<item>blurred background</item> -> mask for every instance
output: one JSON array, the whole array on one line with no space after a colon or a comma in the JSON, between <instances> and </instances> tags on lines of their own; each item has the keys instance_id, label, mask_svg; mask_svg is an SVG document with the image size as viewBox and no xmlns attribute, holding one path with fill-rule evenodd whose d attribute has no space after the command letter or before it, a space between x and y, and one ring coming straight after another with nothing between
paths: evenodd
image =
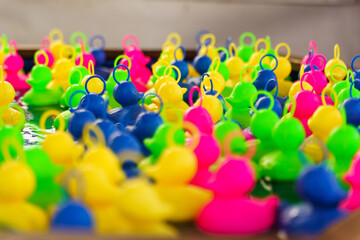
<instances>
[{"instance_id":1,"label":"blurred background","mask_svg":"<svg viewBox=\"0 0 360 240\"><path fill-rule=\"evenodd\" d=\"M207 29L216 35L217 39L215 46L224 46L226 40L229 35L238 46L238 37L242 32L251 31L258 37L271 36L273 48L280 42L287 42L290 46L292 51L291 55L301 57L308 53L309 40L315 40L318 45L318 51L323 54L329 59L333 58L333 45L339 42L341 53L340 57L349 65L352 58L360 52L360 5L358 0L100 0L0 0L0 33L6 33L9 39L13 39L18 42L19 48L33 46L39 49L42 38L47 35L52 28L60 28L64 33L65 41L69 42L70 34L76 31L82 31L89 37L99 33L107 39L106 48L121 48L121 40L127 34L135 34L139 39L141 48L149 50L159 50L170 32L178 32L182 37L182 43L186 49L196 49L195 34L201 29Z\"/></svg>"}]
</instances>

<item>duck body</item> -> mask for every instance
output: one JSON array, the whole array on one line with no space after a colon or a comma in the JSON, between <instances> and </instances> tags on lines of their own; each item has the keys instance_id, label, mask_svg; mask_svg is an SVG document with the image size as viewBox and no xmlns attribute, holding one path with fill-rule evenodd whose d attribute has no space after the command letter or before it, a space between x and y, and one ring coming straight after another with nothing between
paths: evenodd
<instances>
[{"instance_id":1,"label":"duck body","mask_svg":"<svg viewBox=\"0 0 360 240\"><path fill-rule=\"evenodd\" d=\"M207 205L206 205L199 215L197 221L199 228L208 232L216 234L227 234L231 235L236 234L253 234L265 231L271 227L275 220L275 213L277 208L278 200L276 197L270 197L261 200L251 199L248 197L225 197L217 196Z\"/></svg>"}]
</instances>

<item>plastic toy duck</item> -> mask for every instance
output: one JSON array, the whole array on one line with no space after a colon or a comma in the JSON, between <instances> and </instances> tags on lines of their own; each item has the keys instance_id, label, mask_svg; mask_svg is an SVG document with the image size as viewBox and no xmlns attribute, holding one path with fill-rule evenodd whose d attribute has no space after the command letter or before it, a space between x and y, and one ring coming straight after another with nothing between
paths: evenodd
<instances>
[{"instance_id":1,"label":"plastic toy duck","mask_svg":"<svg viewBox=\"0 0 360 240\"><path fill-rule=\"evenodd\" d=\"M97 164L95 165L91 163L82 163L68 173L68 176L75 175L76 179L69 180L69 192L72 197L82 199L89 207L94 217L95 227L95 232L98 234L114 234L129 233L130 228L126 220L117 210L117 202L120 197L120 190L114 182L109 179L104 169ZM69 179L66 175L64 179Z\"/></svg>"},{"instance_id":2,"label":"plastic toy duck","mask_svg":"<svg viewBox=\"0 0 360 240\"><path fill-rule=\"evenodd\" d=\"M237 52L236 45L233 43L232 42L229 46L229 54L230 56L226 62L226 66L228 67L230 74L230 79L233 79L238 80L239 78L239 76L242 70L245 66L245 64L241 58L237 56Z\"/></svg>"},{"instance_id":3,"label":"plastic toy duck","mask_svg":"<svg viewBox=\"0 0 360 240\"><path fill-rule=\"evenodd\" d=\"M199 142L199 133L195 126L188 122L184 122L184 127L190 131L193 135L192 144L186 148L178 145L170 146L162 152L157 163L146 168L144 172L155 180L155 188L160 197L163 201L171 206L174 210L168 220L178 222L190 221L195 218L195 217L200 211L212 198L212 193L199 187L187 184L192 180L196 173L197 165L196 155L192 152ZM169 134L175 133L175 129L172 130Z\"/></svg>"},{"instance_id":4,"label":"plastic toy duck","mask_svg":"<svg viewBox=\"0 0 360 240\"><path fill-rule=\"evenodd\" d=\"M198 93L201 95L201 99L199 99L195 102L194 106L200 106L200 105L207 110L207 111L210 115L212 119L213 123L216 123L222 119L224 112L224 106L227 108L225 99L221 96L219 92L215 91L212 87L211 90L205 92L205 83L207 79L211 84L213 79L208 76L210 75L204 74L202 78L203 80L200 85L200 90L202 90Z\"/></svg>"},{"instance_id":5,"label":"plastic toy duck","mask_svg":"<svg viewBox=\"0 0 360 240\"><path fill-rule=\"evenodd\" d=\"M302 204L293 206L284 206L280 208L279 221L280 228L290 235L296 235L309 236L322 233L328 226L337 222L348 214L345 210L338 210L338 206L342 200L346 197L346 193L340 186L333 173L322 164L314 166L308 166L302 171L297 180L296 186L297 190L306 202Z\"/></svg>"},{"instance_id":6,"label":"plastic toy duck","mask_svg":"<svg viewBox=\"0 0 360 240\"><path fill-rule=\"evenodd\" d=\"M83 140L87 147L88 148L81 160L84 163L89 163L100 168L104 170L109 180L114 183L118 183L125 178L124 174L121 170L119 161L114 153L110 149L106 147L106 143L104 134L98 126L93 124L88 124L84 126L83 135ZM89 136L93 133L96 137L96 142Z\"/></svg>"},{"instance_id":7,"label":"plastic toy duck","mask_svg":"<svg viewBox=\"0 0 360 240\"><path fill-rule=\"evenodd\" d=\"M78 178L69 183L69 191L72 197L80 197L90 208L94 214L95 222L95 231L100 234L111 234L128 232L129 230L127 222L121 214L116 210L117 208L116 204L120 196L120 190L117 185L126 178L119 165L120 163L114 153L105 146L105 139L100 129L96 125L88 124L84 126L83 135L83 140L88 147L88 150L79 162L81 162L69 172L71 177L71 171L75 171ZM89 137L91 133L95 134L96 140Z\"/></svg>"},{"instance_id":8,"label":"plastic toy duck","mask_svg":"<svg viewBox=\"0 0 360 240\"><path fill-rule=\"evenodd\" d=\"M72 137L69 133L64 131L65 129L65 120L61 117L59 117L59 129L52 134L47 134L42 144L42 148L47 154L50 158L52 162L56 165L64 168L64 173L71 169L70 168L74 166L76 160L78 160L84 151L84 147L80 144L76 144ZM42 115L40 119L40 126L44 126L46 118L52 115L59 116L61 112L50 110ZM62 146L61 148L58 146Z\"/></svg>"},{"instance_id":9,"label":"plastic toy duck","mask_svg":"<svg viewBox=\"0 0 360 240\"><path fill-rule=\"evenodd\" d=\"M45 209L57 203L61 200L62 196L62 188L55 182L55 178L58 174L62 172L62 168L58 166L54 165L50 158L44 150L38 147L33 147L25 150L26 160L27 163L34 173L36 178L36 186L35 190L28 200L31 203L33 203Z\"/></svg>"},{"instance_id":10,"label":"plastic toy duck","mask_svg":"<svg viewBox=\"0 0 360 240\"><path fill-rule=\"evenodd\" d=\"M200 138L199 143L195 149L194 152L196 156L198 165L197 171L194 177L190 183L201 187L206 188L210 178L212 177L212 173L209 171L209 167L217 161L220 155L220 146L216 138L213 136L214 124L208 111L203 107L201 105L197 107L193 105L192 95L195 89L200 93L199 87L195 86L190 92L190 108L185 112L184 117L184 121L190 122L195 125L198 129L200 133Z\"/></svg>"},{"instance_id":11,"label":"plastic toy duck","mask_svg":"<svg viewBox=\"0 0 360 240\"><path fill-rule=\"evenodd\" d=\"M127 65L129 70L133 69L132 68L132 62L130 58L128 56L124 55L119 55L114 61L115 77L117 79L127 79L127 75L128 73L126 70L118 68L117 67L119 61L124 59L123 63L121 64L126 65ZM114 88L117 84L117 83L114 79L114 74L110 74L106 82L106 91L107 89L106 96L108 97L109 101L109 105L112 109L117 108L122 106L115 100L113 92ZM132 81L131 76L130 76L128 81ZM127 62L127 64L125 64L125 59Z\"/></svg>"},{"instance_id":12,"label":"plastic toy duck","mask_svg":"<svg viewBox=\"0 0 360 240\"><path fill-rule=\"evenodd\" d=\"M276 46L275 50L275 54L277 58L278 62L278 67L274 70L275 76L276 74L279 90L279 94L282 98L288 95L289 90L292 86L293 82L285 80L290 74L292 70L291 62L287 59L289 58L291 53L290 51L290 47L285 43L280 43ZM287 56L283 57L279 55L278 51L281 47L285 47L287 50ZM270 64L270 67L275 67L276 63L276 59L273 59Z\"/></svg>"},{"instance_id":13,"label":"plastic toy duck","mask_svg":"<svg viewBox=\"0 0 360 240\"><path fill-rule=\"evenodd\" d=\"M48 88L53 89L57 89L59 86L65 93L69 86L68 77L68 76L74 65L75 53L75 49L71 46L64 46L61 50L60 55L60 59L57 60L54 65L52 70L53 80L48 84ZM70 58L67 57L70 56Z\"/></svg>"},{"instance_id":14,"label":"plastic toy duck","mask_svg":"<svg viewBox=\"0 0 360 240\"><path fill-rule=\"evenodd\" d=\"M342 202L340 206L341 208L346 210L353 211L357 210L360 206L360 178L358 177L360 172L360 153L359 150L355 156L354 156L350 170L344 175L344 180L351 185L351 189L349 190L347 198Z\"/></svg>"},{"instance_id":15,"label":"plastic toy duck","mask_svg":"<svg viewBox=\"0 0 360 240\"><path fill-rule=\"evenodd\" d=\"M26 163L25 155L19 142L13 138L6 138L2 143L2 151L5 157L5 162L1 163L0 168L0 182L2 183L0 187L0 221L3 227L14 231L27 233L36 232L45 232L48 227L48 218L45 212L35 205L26 202L26 200L33 192L36 186L36 182L34 173ZM10 155L9 147L15 148L16 152L19 157L17 160Z\"/></svg>"},{"instance_id":16,"label":"plastic toy duck","mask_svg":"<svg viewBox=\"0 0 360 240\"><path fill-rule=\"evenodd\" d=\"M134 66L131 72L131 77L135 86L139 92L145 92L147 89L147 83L149 79L151 76L151 71L145 66L152 60L148 57L146 57L139 47L139 42L137 38L133 35L128 35L123 38L122 44L124 51L124 55L128 56L132 61ZM134 44L126 45L127 41L131 39L136 43ZM120 64L124 64L124 58L120 63Z\"/></svg>"},{"instance_id":17,"label":"plastic toy duck","mask_svg":"<svg viewBox=\"0 0 360 240\"><path fill-rule=\"evenodd\" d=\"M214 90L220 93L224 90L225 86L225 80L221 73L219 71L221 63L220 58L221 57L215 57L212 62L207 73L208 77L212 79L212 85L211 82L205 82L204 85L207 90L213 89ZM227 67L226 64L225 67Z\"/></svg>"},{"instance_id":18,"label":"plastic toy duck","mask_svg":"<svg viewBox=\"0 0 360 240\"><path fill-rule=\"evenodd\" d=\"M164 222L171 214L173 210L169 205L163 202L158 195L154 186L146 179L136 178L134 179L130 179L124 182L120 185L121 191L121 196L117 202L118 210L126 219L130 227L130 232L132 235L149 236L175 237L177 235L175 229Z\"/></svg>"},{"instance_id":19,"label":"plastic toy duck","mask_svg":"<svg viewBox=\"0 0 360 240\"><path fill-rule=\"evenodd\" d=\"M53 29L49 32L49 36L50 46L49 48L51 53L53 54L55 63L58 59L62 58L61 57L61 52L63 48L64 46L65 48L65 44L63 41L63 34L61 30L57 29Z\"/></svg>"},{"instance_id":20,"label":"plastic toy duck","mask_svg":"<svg viewBox=\"0 0 360 240\"><path fill-rule=\"evenodd\" d=\"M209 188L214 191L215 195L211 202L204 207L196 218L196 224L199 229L208 233L216 234L235 235L245 235L261 233L269 229L275 223L276 212L279 201L278 197L272 196L262 199L250 198L248 195L255 185L255 173L253 169L249 164L249 156L254 154L255 150L250 147L249 152L243 157L234 157L228 155L214 176L213 181L209 184Z\"/></svg>"},{"instance_id":21,"label":"plastic toy duck","mask_svg":"<svg viewBox=\"0 0 360 240\"><path fill-rule=\"evenodd\" d=\"M344 122L344 124L335 128L328 137L326 144L329 151L334 155L329 159L328 164L329 168L334 171L339 180L343 180L343 175L349 170L354 156L358 150L360 146L360 138L359 133L357 129L351 125L349 125Z\"/></svg>"},{"instance_id":22,"label":"plastic toy duck","mask_svg":"<svg viewBox=\"0 0 360 240\"><path fill-rule=\"evenodd\" d=\"M44 65L39 65L37 61L37 57L39 54L43 54L47 60L47 54L41 50L35 55L35 61L36 65L32 68L30 77L27 81L32 87L24 96L23 101L29 105L38 106L57 105L60 101L62 95L62 91L60 88L52 89L47 88L48 83L52 80L52 74L50 68L46 67L47 63L46 61Z\"/></svg>"},{"instance_id":23,"label":"plastic toy duck","mask_svg":"<svg viewBox=\"0 0 360 240\"><path fill-rule=\"evenodd\" d=\"M26 81L27 78L26 75L19 72L24 66L24 62L22 58L18 53L17 55L17 45L15 41L10 41L9 46L10 46L10 50L9 54L5 57L3 64L4 70L6 72L5 81L9 82L13 86L16 91L26 91L30 89L30 86Z\"/></svg>"},{"instance_id":24,"label":"plastic toy duck","mask_svg":"<svg viewBox=\"0 0 360 240\"><path fill-rule=\"evenodd\" d=\"M170 76L170 71L165 70L165 73L169 72L169 75L163 76L159 78L155 84L155 91L159 96L162 100L164 105L170 104L178 108L182 115L190 107L183 100L183 95L187 90L186 88L182 88L177 84L180 80L180 71L177 67L173 66L168 66L167 69L171 69L171 68L175 69L178 73L178 77L176 81ZM169 111L165 113L169 121L175 122L177 119L177 114L172 111ZM159 106L160 102L159 98L154 98L150 100L156 105Z\"/></svg>"},{"instance_id":25,"label":"plastic toy duck","mask_svg":"<svg viewBox=\"0 0 360 240\"><path fill-rule=\"evenodd\" d=\"M336 108L338 99L336 92L332 89L327 87L323 90L322 95L322 101L323 105L318 108L308 120L308 125L313 134L304 141L303 145L308 144L304 148L304 152L310 156L316 162L320 162L326 159L328 155L326 146L326 142L329 135L334 128L342 125L343 121L340 111ZM325 99L325 95L324 95L327 90L330 90L335 97L335 105L326 105ZM327 119L332 119L332 121L327 121Z\"/></svg>"},{"instance_id":26,"label":"plastic toy duck","mask_svg":"<svg viewBox=\"0 0 360 240\"><path fill-rule=\"evenodd\" d=\"M290 113L290 116L284 116L281 120L277 122L272 131L272 136L275 146L280 150L273 151L263 156L260 160L259 164L262 170L263 175L273 180L287 181L291 181L297 178L298 175L301 170L303 165L302 161L306 159L304 154L298 150L299 147L305 138L305 132L303 127L301 123L298 119L292 117L295 110L295 102L293 102L293 106Z\"/></svg>"},{"instance_id":27,"label":"plastic toy duck","mask_svg":"<svg viewBox=\"0 0 360 240\"><path fill-rule=\"evenodd\" d=\"M11 107L16 109L20 114L20 117L18 121L18 124L14 125L8 125L4 123L2 118L0 118L0 143L4 141L10 136L14 137L19 142L22 148L24 144L23 134L22 136L22 130L24 126L25 122L25 114L23 109L18 105L11 105ZM8 106L4 106L0 108L0 116L10 107ZM4 161L5 160L5 156L3 152L4 151L0 151L0 163ZM15 152L11 152L11 154L15 154Z\"/></svg>"},{"instance_id":28,"label":"plastic toy duck","mask_svg":"<svg viewBox=\"0 0 360 240\"><path fill-rule=\"evenodd\" d=\"M308 78L306 77L314 78L309 72L303 74L301 79L300 81L300 85L302 90L298 92L294 95L294 99L296 103L296 109L293 116L300 120L305 130L306 134L307 137L311 135L312 133L308 125L308 121L309 119L319 107L321 105L320 100L316 94L314 92L314 86L311 91L307 90L304 90L302 83Z\"/></svg>"},{"instance_id":29,"label":"plastic toy duck","mask_svg":"<svg viewBox=\"0 0 360 240\"><path fill-rule=\"evenodd\" d=\"M81 66L75 66L75 68L74 66L69 74L68 83L69 81L69 87L63 95L60 104L66 107L69 107L69 101L72 94L77 91L86 91L85 86L80 84L84 77L90 74L89 73L88 71L85 67ZM77 106L78 106L79 103L82 97L83 96L77 95L72 99L72 105Z\"/></svg>"},{"instance_id":30,"label":"plastic toy duck","mask_svg":"<svg viewBox=\"0 0 360 240\"><path fill-rule=\"evenodd\" d=\"M250 126L251 117L250 114L250 100L252 96L257 92L256 87L250 82L245 82L242 76L245 71L250 68L254 69L256 73L255 67L249 66L243 69L240 75L240 81L234 88L230 96L225 98L227 102L232 106L226 113L224 117L232 119L238 122L243 127L241 128L246 128Z\"/></svg>"},{"instance_id":31,"label":"plastic toy duck","mask_svg":"<svg viewBox=\"0 0 360 240\"><path fill-rule=\"evenodd\" d=\"M169 131L174 127L173 124L169 123L164 123L164 124L157 128L156 132L152 138L148 138L144 140L144 145L150 150L151 154L149 158L143 161L145 161L146 162L140 164L144 166L151 164L156 164L163 150L167 148L168 146L167 137L166 137ZM174 134L174 140L175 144L183 146L185 145L185 132L179 129Z\"/></svg>"},{"instance_id":32,"label":"plastic toy duck","mask_svg":"<svg viewBox=\"0 0 360 240\"><path fill-rule=\"evenodd\" d=\"M260 140L258 144L256 149L256 153L252 159L255 163L259 163L260 158L274 150L276 147L272 135L272 131L279 120L278 116L275 112L271 110L274 100L273 96L269 92L265 91L260 91L254 94L250 102L254 113L252 117L250 127L251 131L256 138ZM270 99L270 105L267 109L263 109L257 110L254 106L254 100L259 94L263 94L267 95Z\"/></svg>"},{"instance_id":33,"label":"plastic toy duck","mask_svg":"<svg viewBox=\"0 0 360 240\"><path fill-rule=\"evenodd\" d=\"M0 99L0 108L7 106L8 106L14 101L15 95L15 91L12 85L8 82L4 81L4 74L2 66L0 66L0 90L1 94ZM9 107L5 109L2 115L1 114L2 122L6 125L10 125L14 126L19 124L21 116L21 114L17 109Z\"/></svg>"},{"instance_id":34,"label":"plastic toy duck","mask_svg":"<svg viewBox=\"0 0 360 240\"><path fill-rule=\"evenodd\" d=\"M115 101L119 103L122 107L111 109L108 113L108 118L115 123L121 123L125 127L129 125L134 125L137 118L141 113L145 112L145 108L141 107L138 103L143 97L145 93L139 93L136 89L133 83L129 81L130 76L130 72L128 68L124 65L118 65L114 70L112 74L114 79L118 84L114 87L113 94ZM125 81L118 81L115 75L115 70L120 67L124 67L127 71L127 76Z\"/></svg>"}]
</instances>

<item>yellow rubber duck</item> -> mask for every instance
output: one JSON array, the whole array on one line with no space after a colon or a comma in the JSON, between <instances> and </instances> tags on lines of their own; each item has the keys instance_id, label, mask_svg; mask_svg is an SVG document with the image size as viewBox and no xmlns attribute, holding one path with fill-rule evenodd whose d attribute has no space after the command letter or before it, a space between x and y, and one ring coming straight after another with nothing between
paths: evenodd
<instances>
[{"instance_id":1,"label":"yellow rubber duck","mask_svg":"<svg viewBox=\"0 0 360 240\"><path fill-rule=\"evenodd\" d=\"M124 234L130 232L130 227L125 218L117 210L116 204L120 198L120 189L108 177L105 170L91 163L81 163L71 171L77 171L81 177L78 179L72 179L69 185L69 193L74 198L79 198L83 200L91 210L94 216L95 226L95 232L98 234Z\"/></svg>"},{"instance_id":2,"label":"yellow rubber duck","mask_svg":"<svg viewBox=\"0 0 360 240\"><path fill-rule=\"evenodd\" d=\"M126 181L120 186L122 193L117 205L120 212L127 220L130 225L131 230L131 234L143 236L150 236L175 237L177 234L176 230L172 227L165 223L165 221L171 214L173 210L170 206L162 201L155 190L154 186L146 179L139 178L135 179L131 179Z\"/></svg>"},{"instance_id":3,"label":"yellow rubber duck","mask_svg":"<svg viewBox=\"0 0 360 240\"><path fill-rule=\"evenodd\" d=\"M42 143L42 148L48 155L52 161L55 165L63 167L64 171L57 177L58 182L62 182L63 177L75 164L76 160L78 160L84 151L84 145L75 143L72 136L67 132L65 132L65 121L61 116L59 111L55 110L48 110L42 114L39 123L40 129L45 129L45 123L47 118L51 116L59 116L59 129L53 133L49 133L44 131L46 137Z\"/></svg>"},{"instance_id":4,"label":"yellow rubber duck","mask_svg":"<svg viewBox=\"0 0 360 240\"><path fill-rule=\"evenodd\" d=\"M182 88L177 84L180 79L180 71L177 67L173 66L168 66L164 72L169 74L161 77L156 81L155 86L155 91L159 96L165 106L169 104L177 108L181 114L181 117L185 111L189 108L188 104L183 101L183 95L187 90L186 88ZM171 122L175 122L179 119L177 112L171 109L165 113L167 120ZM177 81L170 76L171 72L167 70L173 68L178 72L178 76ZM160 99L156 97L150 100L157 106L161 106ZM155 110L156 110L156 107L150 105L149 108Z\"/></svg>"},{"instance_id":5,"label":"yellow rubber duck","mask_svg":"<svg viewBox=\"0 0 360 240\"><path fill-rule=\"evenodd\" d=\"M55 89L59 87L61 87L64 93L68 88L69 86L68 77L71 71L74 66L75 53L75 49L71 46L64 46L61 51L60 55L60 59L55 62L52 72L53 78L51 82L46 86L50 89ZM70 54L71 58L70 60L67 56Z\"/></svg>"},{"instance_id":6,"label":"yellow rubber duck","mask_svg":"<svg viewBox=\"0 0 360 240\"><path fill-rule=\"evenodd\" d=\"M204 206L206 204L212 199L212 192L193 185L189 185L197 170L197 161L196 156L193 152L199 141L199 131L194 125L188 122L184 122L184 127L192 133L193 137L191 145L187 148L169 143L169 147L162 152L157 163L146 168L144 170L147 175L155 179L155 188L161 199L173 207L173 211L168 220L178 222L190 221L195 218L195 217ZM170 135L176 131L169 131Z\"/></svg>"},{"instance_id":7,"label":"yellow rubber duck","mask_svg":"<svg viewBox=\"0 0 360 240\"><path fill-rule=\"evenodd\" d=\"M3 68L4 67L0 66L0 108L5 107L3 106L8 106L14 101L15 95L15 91L12 85L8 82L4 81L4 73ZM15 126L19 124L21 120L21 112L15 108L9 107L5 109L4 110L1 116L2 120L5 125L10 125Z\"/></svg>"},{"instance_id":8,"label":"yellow rubber duck","mask_svg":"<svg viewBox=\"0 0 360 240\"><path fill-rule=\"evenodd\" d=\"M35 205L26 202L26 199L31 196L35 189L36 182L34 173L26 163L24 157L25 155L19 142L13 138L8 138L3 141L1 145L5 160L0 166L0 221L2 226L17 232L30 233L37 233L44 232L48 229L49 219L45 212L40 208ZM9 147L15 148L20 159L13 159L10 154Z\"/></svg>"}]
</instances>

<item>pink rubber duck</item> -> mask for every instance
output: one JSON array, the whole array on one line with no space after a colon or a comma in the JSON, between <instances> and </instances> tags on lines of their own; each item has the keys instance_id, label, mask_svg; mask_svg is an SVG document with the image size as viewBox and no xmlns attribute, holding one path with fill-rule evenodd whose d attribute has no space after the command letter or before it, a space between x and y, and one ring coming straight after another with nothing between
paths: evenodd
<instances>
[{"instance_id":1,"label":"pink rubber duck","mask_svg":"<svg viewBox=\"0 0 360 240\"><path fill-rule=\"evenodd\" d=\"M309 73L314 77L312 78L308 78L304 80L314 87L315 94L319 95L320 94L321 94L323 90L327 85L328 83L326 75L323 72L324 69L326 64L326 58L322 55L316 55L311 61L310 65L310 69L312 69L307 73ZM323 62L323 63L319 69L316 69L315 66L319 60L320 58Z\"/></svg>"},{"instance_id":2,"label":"pink rubber duck","mask_svg":"<svg viewBox=\"0 0 360 240\"><path fill-rule=\"evenodd\" d=\"M303 89L303 84L302 84L304 80L310 78L314 79L313 75L312 74L307 72L308 73L304 73L300 81L302 90L296 93L294 97L294 99L296 103L294 115L295 118L299 119L304 127L306 133L306 137L310 136L312 133L308 125L308 121L309 119L321 104L321 100L314 92L314 87L312 91L306 90ZM290 105L292 108L292 103Z\"/></svg>"},{"instance_id":3,"label":"pink rubber duck","mask_svg":"<svg viewBox=\"0 0 360 240\"><path fill-rule=\"evenodd\" d=\"M22 58L18 53L17 55L17 45L15 41L10 41L9 46L10 44L10 53L5 57L4 62L4 70L6 73L5 81L9 82L14 88L17 91L26 91L30 89L32 87L26 82L27 76L23 73L18 72L24 67L24 62Z\"/></svg>"},{"instance_id":4,"label":"pink rubber duck","mask_svg":"<svg viewBox=\"0 0 360 240\"><path fill-rule=\"evenodd\" d=\"M264 199L256 199L248 196L255 185L255 174L253 169L249 163L249 159L244 157L238 157L228 156L214 177L213 181L209 185L210 189L214 192L214 199L202 209L196 220L196 224L198 228L205 232L214 234L237 235L248 235L260 233L269 229L275 222L277 207L279 203L279 199L275 196L271 196ZM250 148L251 151L245 155L252 155L256 152ZM253 148L255 150L255 143Z\"/></svg>"},{"instance_id":5,"label":"pink rubber duck","mask_svg":"<svg viewBox=\"0 0 360 240\"><path fill-rule=\"evenodd\" d=\"M48 37L44 37L42 40L41 45L41 50L43 50L46 54L48 58L47 67L51 68L53 66L54 62L54 57L52 53L51 53L49 48L50 46L50 42ZM46 58L41 54L40 53L37 57L37 59L38 63L42 65L46 63Z\"/></svg>"},{"instance_id":6,"label":"pink rubber duck","mask_svg":"<svg viewBox=\"0 0 360 240\"><path fill-rule=\"evenodd\" d=\"M220 155L220 146L218 141L213 135L214 125L211 116L205 108L201 106L202 104L202 96L199 87L195 86L190 90L189 97L189 102L191 107L185 112L184 116L184 120L193 123L197 127L200 133L200 140L198 145L195 149L194 152L197 158L198 164L198 168L196 173L194 177L190 183L194 185L206 188L213 173L209 171L209 167L217 161ZM192 96L194 89L198 91L201 98L200 106L194 106Z\"/></svg>"},{"instance_id":7,"label":"pink rubber duck","mask_svg":"<svg viewBox=\"0 0 360 240\"><path fill-rule=\"evenodd\" d=\"M311 61L314 57L318 55L318 51L316 42L312 40L311 40L309 44L309 52L312 52L312 56L310 56L310 54L304 56L302 60L301 65L309 65ZM314 63L318 68L322 66L323 63L322 63L320 59L316 59Z\"/></svg>"},{"instance_id":8,"label":"pink rubber duck","mask_svg":"<svg viewBox=\"0 0 360 240\"><path fill-rule=\"evenodd\" d=\"M340 207L343 209L349 210L350 211L354 211L360 208L360 152L359 150L355 156L354 156L351 168L348 172L344 177L345 181L349 183L351 185L351 189L349 191L347 199L346 199L341 203Z\"/></svg>"},{"instance_id":9,"label":"pink rubber duck","mask_svg":"<svg viewBox=\"0 0 360 240\"><path fill-rule=\"evenodd\" d=\"M75 65L81 65L81 61L82 62L82 66L85 66L83 67L88 68L90 60L91 62L92 60L94 67L96 64L96 62L94 57L91 53L86 51L86 48L83 40L80 40L81 52L81 56L76 56L75 61Z\"/></svg>"},{"instance_id":10,"label":"pink rubber duck","mask_svg":"<svg viewBox=\"0 0 360 240\"><path fill-rule=\"evenodd\" d=\"M124 37L122 41L122 45L124 50L124 55L128 56L131 60L132 62L131 77L132 81L139 92L145 92L147 91L147 87L146 85L152 74L152 72L145 66L150 62L150 58L145 56L139 47L139 42L136 36L132 35L128 35ZM127 40L131 40L135 43L127 45ZM124 64L124 61L126 61L126 59L122 59L119 64Z\"/></svg>"}]
</instances>

